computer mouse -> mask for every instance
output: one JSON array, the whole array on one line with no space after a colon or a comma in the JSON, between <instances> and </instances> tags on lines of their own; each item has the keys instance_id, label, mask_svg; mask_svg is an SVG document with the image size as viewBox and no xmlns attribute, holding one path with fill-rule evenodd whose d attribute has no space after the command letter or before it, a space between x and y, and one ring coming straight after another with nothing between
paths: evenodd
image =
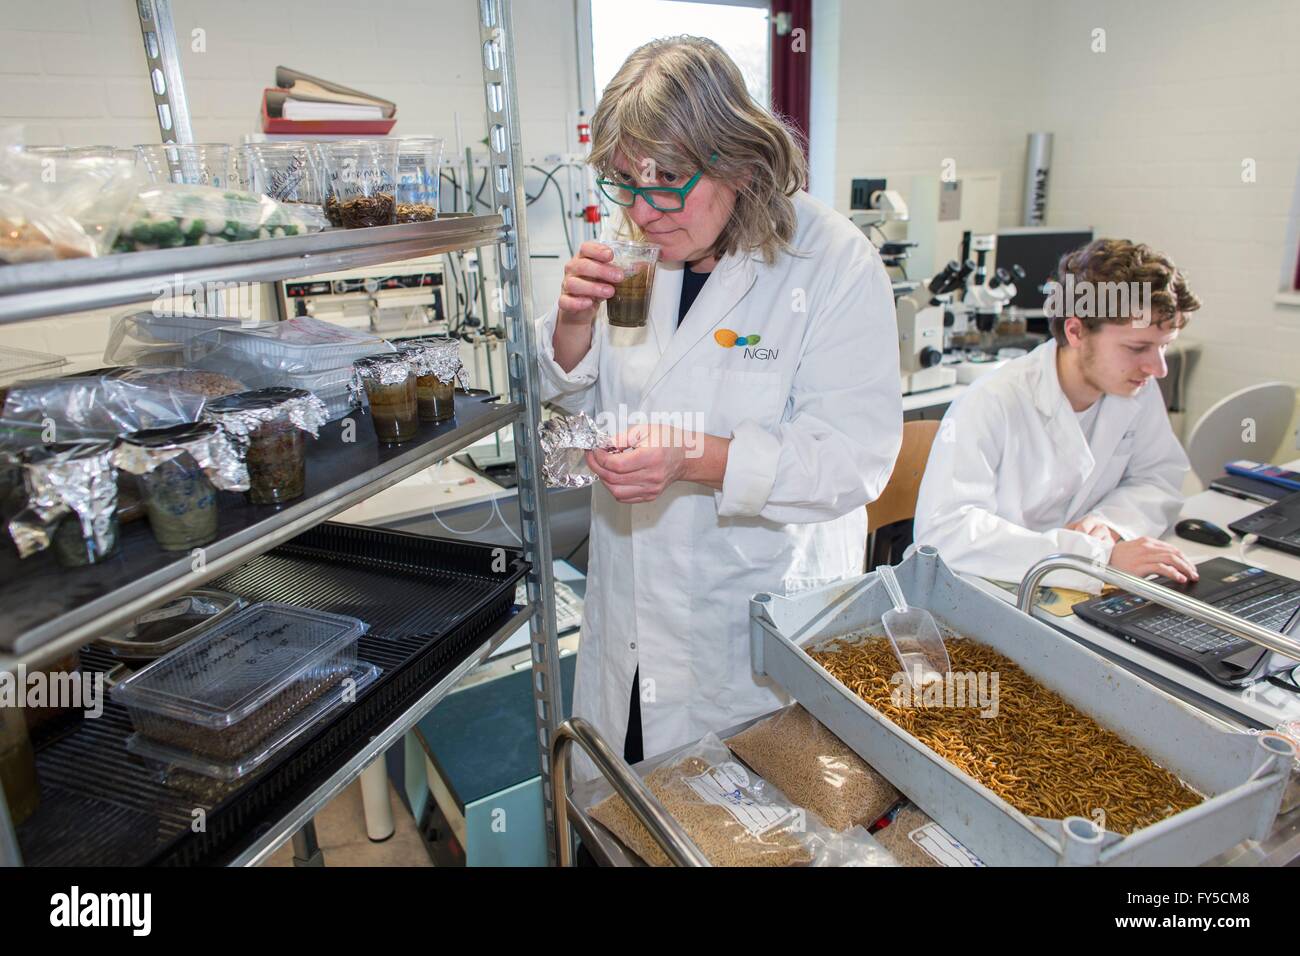
<instances>
[{"instance_id":1,"label":"computer mouse","mask_svg":"<svg viewBox=\"0 0 1300 956\"><path fill-rule=\"evenodd\" d=\"M1198 543L1216 547L1224 547L1230 544L1232 539L1229 533L1217 525L1204 519L1190 518L1179 521L1175 526L1175 533L1180 537Z\"/></svg>"}]
</instances>

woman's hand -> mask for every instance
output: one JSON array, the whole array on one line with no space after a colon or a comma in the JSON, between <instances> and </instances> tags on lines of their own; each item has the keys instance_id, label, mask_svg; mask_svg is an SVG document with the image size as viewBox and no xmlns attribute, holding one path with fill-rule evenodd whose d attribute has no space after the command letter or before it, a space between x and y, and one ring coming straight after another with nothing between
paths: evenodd
<instances>
[{"instance_id":1,"label":"woman's hand","mask_svg":"<svg viewBox=\"0 0 1300 956\"><path fill-rule=\"evenodd\" d=\"M659 425L636 426L614 440L616 451L598 449L586 452L586 462L615 498L623 504L654 502L673 482L686 480L720 490L725 472L730 439Z\"/></svg>"},{"instance_id":2,"label":"woman's hand","mask_svg":"<svg viewBox=\"0 0 1300 956\"><path fill-rule=\"evenodd\" d=\"M587 241L581 245L576 255L566 263L558 303L558 315L561 322L593 322L601 301L609 299L614 293L614 284L624 278L622 270L611 265L614 253L606 246L594 241Z\"/></svg>"},{"instance_id":3,"label":"woman's hand","mask_svg":"<svg viewBox=\"0 0 1300 956\"><path fill-rule=\"evenodd\" d=\"M684 435L677 429L664 426L637 426L613 440L617 450L595 449L586 453L587 464L619 502L630 504L654 501L668 486L684 477L686 457Z\"/></svg>"},{"instance_id":4,"label":"woman's hand","mask_svg":"<svg viewBox=\"0 0 1300 956\"><path fill-rule=\"evenodd\" d=\"M609 264L613 258L613 252L606 246L592 240L582 244L577 254L565 266L557 308L557 319L552 338L555 361L566 373L572 371L591 350L593 325L600 303L614 295L614 283L624 278L621 270Z\"/></svg>"}]
</instances>

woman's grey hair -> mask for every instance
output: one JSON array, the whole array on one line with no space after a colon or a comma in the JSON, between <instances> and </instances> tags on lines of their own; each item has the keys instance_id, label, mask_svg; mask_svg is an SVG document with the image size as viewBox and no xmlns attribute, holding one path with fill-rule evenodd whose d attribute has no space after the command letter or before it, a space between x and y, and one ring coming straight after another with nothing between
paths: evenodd
<instances>
[{"instance_id":1,"label":"woman's grey hair","mask_svg":"<svg viewBox=\"0 0 1300 956\"><path fill-rule=\"evenodd\" d=\"M797 225L793 195L807 184L807 162L794 133L782 121L751 98L737 64L714 42L705 38L683 36L650 41L632 53L605 89L594 116L591 162L601 175L611 175L619 152L632 164L648 161L689 178L697 170L736 189L736 204L712 251L719 257L735 251L759 252L768 264L789 248Z\"/></svg>"}]
</instances>

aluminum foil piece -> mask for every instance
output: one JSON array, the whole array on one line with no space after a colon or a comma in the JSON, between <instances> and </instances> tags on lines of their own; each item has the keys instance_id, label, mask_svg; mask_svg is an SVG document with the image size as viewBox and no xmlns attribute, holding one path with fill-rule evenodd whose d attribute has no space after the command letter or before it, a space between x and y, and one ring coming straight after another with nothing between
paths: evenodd
<instances>
[{"instance_id":1,"label":"aluminum foil piece","mask_svg":"<svg viewBox=\"0 0 1300 956\"><path fill-rule=\"evenodd\" d=\"M598 479L585 464L585 451L598 448L614 451L611 438L600 430L584 412L570 417L556 416L542 422L538 433L543 455L542 474L548 487L582 488L592 484Z\"/></svg>"},{"instance_id":2,"label":"aluminum foil piece","mask_svg":"<svg viewBox=\"0 0 1300 956\"><path fill-rule=\"evenodd\" d=\"M444 384L455 379L462 389L468 391L468 380L461 360L459 339L430 337L405 340L395 343L399 354L406 358L417 376L422 377L434 375Z\"/></svg>"},{"instance_id":3,"label":"aluminum foil piece","mask_svg":"<svg viewBox=\"0 0 1300 956\"><path fill-rule=\"evenodd\" d=\"M114 465L134 475L146 474L184 453L188 453L217 489L235 492L248 491L250 484L249 475L240 450L215 422L198 423L136 432L122 438L114 453Z\"/></svg>"},{"instance_id":4,"label":"aluminum foil piece","mask_svg":"<svg viewBox=\"0 0 1300 956\"><path fill-rule=\"evenodd\" d=\"M320 429L328 419L327 409L323 401L308 390L276 386L241 393L210 401L204 408L204 419L219 425L228 437L238 445L242 454L249 442L251 434L265 423L286 421L316 438Z\"/></svg>"},{"instance_id":5,"label":"aluminum foil piece","mask_svg":"<svg viewBox=\"0 0 1300 956\"><path fill-rule=\"evenodd\" d=\"M20 556L25 558L49 547L56 526L61 519L72 513L79 520L84 538L95 542L98 549L108 551L118 495L117 472L113 462L116 441L76 441L55 443L28 449L22 455L23 470L28 502L27 508L10 521L9 530Z\"/></svg>"},{"instance_id":6,"label":"aluminum foil piece","mask_svg":"<svg viewBox=\"0 0 1300 956\"><path fill-rule=\"evenodd\" d=\"M406 357L400 354L384 354L371 356L355 361L354 368L356 376L362 384L368 380L384 386L400 385L415 373Z\"/></svg>"}]
</instances>

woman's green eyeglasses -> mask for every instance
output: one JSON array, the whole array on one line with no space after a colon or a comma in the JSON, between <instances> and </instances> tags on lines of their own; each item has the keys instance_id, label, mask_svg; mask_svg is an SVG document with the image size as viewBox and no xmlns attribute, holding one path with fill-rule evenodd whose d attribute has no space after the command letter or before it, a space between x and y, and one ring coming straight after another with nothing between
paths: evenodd
<instances>
[{"instance_id":1,"label":"woman's green eyeglasses","mask_svg":"<svg viewBox=\"0 0 1300 956\"><path fill-rule=\"evenodd\" d=\"M637 196L641 196L652 208L662 212L675 212L684 209L686 198L700 180L704 172L701 168L683 187L654 186L650 187L640 187L601 178L596 183L607 198L618 205L628 207L634 205ZM716 152L710 159L711 164L717 160Z\"/></svg>"}]
</instances>

